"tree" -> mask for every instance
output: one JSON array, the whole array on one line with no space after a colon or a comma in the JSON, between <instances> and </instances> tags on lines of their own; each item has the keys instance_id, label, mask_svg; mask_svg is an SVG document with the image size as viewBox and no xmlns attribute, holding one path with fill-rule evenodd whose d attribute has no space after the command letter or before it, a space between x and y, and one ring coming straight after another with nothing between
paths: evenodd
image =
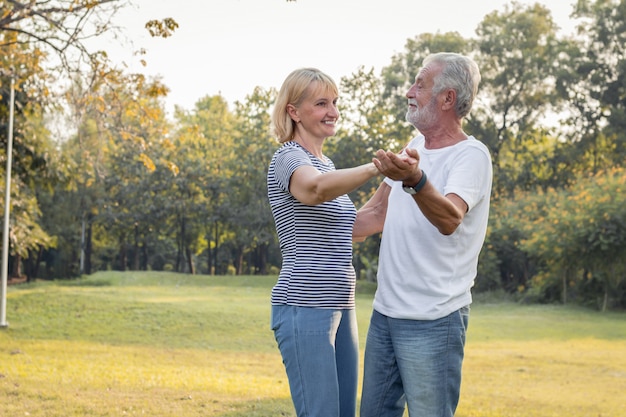
<instances>
[{"instance_id":1,"label":"tree","mask_svg":"<svg viewBox=\"0 0 626 417\"><path fill-rule=\"evenodd\" d=\"M80 69L81 60L85 60L89 65L103 57L99 51L90 51L85 42L90 39L118 29L112 22L113 17L121 9L130 5L133 1L123 0L8 0L0 4L0 32L15 34L10 42L4 41L0 46L11 43L26 44L35 44L41 49L49 48L56 53L65 68L72 71ZM178 23L172 18L151 19L144 25L152 36L169 37L178 27Z\"/></svg>"},{"instance_id":2,"label":"tree","mask_svg":"<svg viewBox=\"0 0 626 417\"><path fill-rule=\"evenodd\" d=\"M616 168L588 177L582 177L572 186L565 189L523 196L524 202L520 199L518 203L523 210L519 211L527 221L522 221L526 238L522 242L522 247L542 266L544 274L538 274L534 280L534 285L545 288L558 277L561 281L561 298L564 303L568 300L568 293L573 289L579 289L579 298L596 302L596 297L601 300L598 304L601 310L606 310L612 296L614 301L621 300L626 292L626 270L623 260L626 256L626 214L623 209L626 203L623 191L626 181L626 172L621 168Z\"/></svg>"},{"instance_id":3,"label":"tree","mask_svg":"<svg viewBox=\"0 0 626 417\"><path fill-rule=\"evenodd\" d=\"M256 274L266 274L268 270L269 245L275 242L274 224L267 198L267 172L271 158L278 145L269 130L270 122L270 109L277 93L274 89L266 90L257 87L244 101L235 103L235 113L237 120L237 136L233 144L233 158L228 159L229 169L233 174L227 182L228 191L225 203L229 214L227 219L232 236L234 254L233 259L237 274L244 274L246 263L250 272ZM248 263L243 259L248 256Z\"/></svg>"},{"instance_id":4,"label":"tree","mask_svg":"<svg viewBox=\"0 0 626 417\"><path fill-rule=\"evenodd\" d=\"M482 74L481 95L484 105L474 113L482 122L481 138L491 150L494 167L494 193L496 197L510 195L518 187L532 186L533 182L519 176L524 174L520 168L528 154L524 152L528 141L541 141L547 132L540 127L547 113L558 102L554 87L555 73L560 64L559 54L561 46L556 35L557 28L548 9L540 4L525 6L513 2L501 12L495 11L485 17L477 29L477 46L480 52L476 57Z\"/></svg>"},{"instance_id":5,"label":"tree","mask_svg":"<svg viewBox=\"0 0 626 417\"><path fill-rule=\"evenodd\" d=\"M164 144L167 140L169 127L165 119L164 105L159 100L167 91L160 82L148 80L141 75L132 74L129 76L116 78L117 83L102 96L107 104L103 127L109 136L107 146L107 172L104 177L104 186L107 193L104 202L108 204L103 213L103 222L118 233L120 254L118 267L124 270L128 266L135 270L139 266L138 259L139 254L151 240L147 237L153 233L155 206L155 194L151 187L150 174L156 170L155 162L160 160ZM127 258L127 248L131 249L133 260L129 262Z\"/></svg>"},{"instance_id":6,"label":"tree","mask_svg":"<svg viewBox=\"0 0 626 417\"><path fill-rule=\"evenodd\" d=\"M36 275L40 259L48 249L60 242L42 231L57 231L63 228L49 223L50 217L39 216L42 203L57 204L62 190L56 197L48 192L43 180L56 181L53 176L60 175L67 177L66 173L53 171L66 168L64 161L55 166L50 163L56 154L56 146L49 143L50 135L47 129L47 111L55 108L55 100L50 90L52 70L44 71L42 66L60 62L60 67L75 79L86 73L85 84L101 82L105 70L106 52L90 51L86 46L89 39L117 29L112 23L113 16L130 2L119 0L42 0L22 1L10 0L0 3L0 48L2 52L2 86L7 87L7 78L15 77L19 113L16 119L15 156L15 168L18 177L28 177L28 185L24 187L12 187L24 190L36 190L26 199L24 191L13 199L13 216L17 220L11 228L12 248L16 256L30 259L26 265L31 273ZM153 36L169 36L178 26L173 19L149 21L146 26ZM78 205L83 208L85 200L82 195ZM31 159L37 163L38 168L32 169ZM89 121L85 120L83 127L87 128ZM86 177L83 185L91 182ZM19 257L14 264L19 267ZM2 94L3 101L9 95ZM89 79L94 73L98 76Z\"/></svg>"},{"instance_id":7,"label":"tree","mask_svg":"<svg viewBox=\"0 0 626 417\"><path fill-rule=\"evenodd\" d=\"M87 87L80 84L80 79L75 80L74 90L65 97L76 117L77 135L68 142L67 153L73 157L78 170L71 180L72 191L80 196L72 210L76 215L75 230L79 230L81 223L85 222L87 231L95 224L103 225L109 236L115 236L118 255L117 269L140 268L139 254L147 250L145 246L151 240L146 237L153 233L153 220L160 212L154 210L155 200L150 174L155 171L167 142L168 125L165 120L163 105L159 100L168 90L157 80L149 80L138 74L125 74L120 71L103 69L95 74Z\"/></svg>"},{"instance_id":8,"label":"tree","mask_svg":"<svg viewBox=\"0 0 626 417\"><path fill-rule=\"evenodd\" d=\"M626 0L582 0L577 2L573 15L580 21L578 28L578 36L570 42L566 54L566 58L557 79L557 90L566 102L569 116L566 121L571 127L568 133L570 141L576 144L576 148L572 154L572 159L578 161L581 170L596 172L618 165L622 165L626 155L626 75Z\"/></svg>"},{"instance_id":9,"label":"tree","mask_svg":"<svg viewBox=\"0 0 626 417\"><path fill-rule=\"evenodd\" d=\"M11 41L20 44L37 44L40 48L45 46L56 52L64 65L69 69L70 65L68 54L72 49L85 57L91 57L83 41L92 37L100 35L111 29L111 17L126 3L121 0L32 0L24 1L10 0L3 2L0 6L0 31L16 34Z\"/></svg>"},{"instance_id":10,"label":"tree","mask_svg":"<svg viewBox=\"0 0 626 417\"><path fill-rule=\"evenodd\" d=\"M5 162L1 165L6 166L7 137L10 107L9 98L13 86L15 97L14 114L11 189L11 223L9 237L12 275L22 276L22 261L29 258L33 260L42 249L53 245L53 239L41 226L41 215L38 198L41 192L52 186L62 175L58 152L52 142L46 124L44 109L47 99L47 90L46 85L48 78L41 65L42 52L30 46L16 44L9 41L15 36L8 34L0 33L0 41L9 39L8 43L0 47L0 68L4 69L11 68L8 72L2 71L0 78L0 124L4 127L0 132L0 160ZM37 266L34 262L27 266L32 270ZM2 184L6 183L4 169L2 175Z\"/></svg>"},{"instance_id":11,"label":"tree","mask_svg":"<svg viewBox=\"0 0 626 417\"><path fill-rule=\"evenodd\" d=\"M233 147L238 137L235 130L236 120L222 96L208 96L199 100L191 112L185 112L179 109L176 116L180 125L175 144L178 150L185 150L184 154L180 154L174 161L180 171L177 177L177 192L181 193L179 198L188 205L181 213L179 220L182 234L183 221L187 222L186 233L190 235L186 238L188 243L194 242L194 250L190 249L189 253L204 251L205 247L198 246L202 240L206 246L207 256L207 272L216 274L226 269L220 259L220 245L224 242L229 208L225 207L224 202L229 191L227 184L232 173L229 161L233 156Z\"/></svg>"}]
</instances>

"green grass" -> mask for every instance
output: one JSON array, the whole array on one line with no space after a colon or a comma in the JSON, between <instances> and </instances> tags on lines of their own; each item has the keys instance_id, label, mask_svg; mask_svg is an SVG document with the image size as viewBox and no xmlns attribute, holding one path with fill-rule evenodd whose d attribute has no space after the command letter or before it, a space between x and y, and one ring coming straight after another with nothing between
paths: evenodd
<instances>
[{"instance_id":1,"label":"green grass","mask_svg":"<svg viewBox=\"0 0 626 417\"><path fill-rule=\"evenodd\" d=\"M269 325L269 291L276 277L214 277L164 273L108 272L73 281L40 282L9 287L7 299L8 328L0 330L0 416L64 417L103 416L268 417L294 415L285 374ZM578 417L621 416L626 408L626 315L622 313L601 313L573 307L519 305L511 302L478 302L472 308L465 361L462 394L457 417ZM358 283L357 310L363 351L374 288L370 283Z\"/></svg>"}]
</instances>

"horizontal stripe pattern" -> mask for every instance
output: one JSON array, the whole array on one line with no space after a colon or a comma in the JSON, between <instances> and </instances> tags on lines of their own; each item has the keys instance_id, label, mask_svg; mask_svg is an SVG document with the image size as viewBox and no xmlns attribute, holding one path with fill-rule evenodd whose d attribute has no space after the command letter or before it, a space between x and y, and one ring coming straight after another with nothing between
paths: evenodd
<instances>
[{"instance_id":1,"label":"horizontal stripe pattern","mask_svg":"<svg viewBox=\"0 0 626 417\"><path fill-rule=\"evenodd\" d=\"M290 177L296 169L305 165L312 165L322 173L335 170L334 164L328 159L326 164L315 157L295 142L288 142L275 152L269 167L267 181L268 197L275 223L283 260L278 280L272 291L271 302L275 305L292 305L306 307L329 308L354 308L355 273L352 262L352 230L356 215L356 209L347 194L330 201L314 206L308 206L299 202L288 191Z\"/></svg>"}]
</instances>

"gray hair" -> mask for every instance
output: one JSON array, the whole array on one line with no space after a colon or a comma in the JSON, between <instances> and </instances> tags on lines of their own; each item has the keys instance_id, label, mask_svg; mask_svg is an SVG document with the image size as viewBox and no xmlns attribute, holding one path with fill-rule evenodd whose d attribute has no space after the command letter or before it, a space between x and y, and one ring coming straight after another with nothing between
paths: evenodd
<instances>
[{"instance_id":1,"label":"gray hair","mask_svg":"<svg viewBox=\"0 0 626 417\"><path fill-rule=\"evenodd\" d=\"M478 91L478 87L481 77L479 69L475 61L468 57L460 54L447 52L442 52L429 55L423 60L423 67L432 62L442 64L442 71L434 81L433 94L438 94L449 88L455 90L457 98L455 109L456 113L459 118L463 118L469 114Z\"/></svg>"}]
</instances>

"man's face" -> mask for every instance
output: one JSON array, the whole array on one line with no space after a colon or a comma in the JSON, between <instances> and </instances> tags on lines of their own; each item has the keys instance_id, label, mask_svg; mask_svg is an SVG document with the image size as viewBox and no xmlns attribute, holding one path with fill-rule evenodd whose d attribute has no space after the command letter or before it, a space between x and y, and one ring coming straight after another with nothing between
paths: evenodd
<instances>
[{"instance_id":1,"label":"man's face","mask_svg":"<svg viewBox=\"0 0 626 417\"><path fill-rule=\"evenodd\" d=\"M408 108L405 119L419 130L425 130L437 123L439 117L438 106L438 97L433 94L434 78L442 70L438 65L431 64L422 68L416 77L414 84L410 87L406 95L408 99Z\"/></svg>"},{"instance_id":2,"label":"man's face","mask_svg":"<svg viewBox=\"0 0 626 417\"><path fill-rule=\"evenodd\" d=\"M411 105L410 103L406 115L406 120L414 126L418 130L422 131L434 126L438 122L437 103L437 98L431 95L431 99L424 105Z\"/></svg>"}]
</instances>

